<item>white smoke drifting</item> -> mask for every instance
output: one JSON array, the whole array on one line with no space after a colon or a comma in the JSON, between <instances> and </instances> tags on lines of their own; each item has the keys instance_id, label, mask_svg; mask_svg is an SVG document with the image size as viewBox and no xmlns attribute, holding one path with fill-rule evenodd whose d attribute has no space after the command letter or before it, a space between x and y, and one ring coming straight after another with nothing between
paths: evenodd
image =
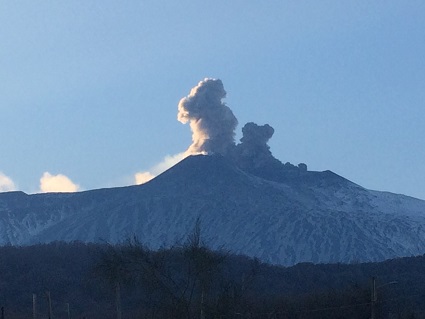
<instances>
[{"instance_id":1,"label":"white smoke drifting","mask_svg":"<svg viewBox=\"0 0 425 319\"><path fill-rule=\"evenodd\" d=\"M147 171L141 172L136 173L134 176L135 184L138 185L143 184L149 181L169 168L173 166L189 155L192 155L185 152L184 152L172 156L168 155L159 163L157 164Z\"/></svg>"},{"instance_id":2,"label":"white smoke drifting","mask_svg":"<svg viewBox=\"0 0 425 319\"><path fill-rule=\"evenodd\" d=\"M151 180L157 176L153 174L148 171L144 171L146 172L139 172L134 175L135 184L138 185L144 184L145 183Z\"/></svg>"},{"instance_id":3,"label":"white smoke drifting","mask_svg":"<svg viewBox=\"0 0 425 319\"><path fill-rule=\"evenodd\" d=\"M46 193L49 192L76 192L80 189L79 185L73 183L71 179L64 175L60 174L55 175L51 175L49 172L45 172L40 179L40 192Z\"/></svg>"},{"instance_id":4,"label":"white smoke drifting","mask_svg":"<svg viewBox=\"0 0 425 319\"><path fill-rule=\"evenodd\" d=\"M0 172L0 192L5 192L17 190L16 189L15 185L11 178Z\"/></svg>"},{"instance_id":5,"label":"white smoke drifting","mask_svg":"<svg viewBox=\"0 0 425 319\"><path fill-rule=\"evenodd\" d=\"M188 96L181 99L178 105L178 120L184 124L189 122L192 132L192 144L187 151L188 154L194 154L198 153L209 154L217 153L225 156L234 146L234 131L238 123L236 118L231 110L221 101L226 95L221 79L207 79L200 82L193 88Z\"/></svg>"}]
</instances>

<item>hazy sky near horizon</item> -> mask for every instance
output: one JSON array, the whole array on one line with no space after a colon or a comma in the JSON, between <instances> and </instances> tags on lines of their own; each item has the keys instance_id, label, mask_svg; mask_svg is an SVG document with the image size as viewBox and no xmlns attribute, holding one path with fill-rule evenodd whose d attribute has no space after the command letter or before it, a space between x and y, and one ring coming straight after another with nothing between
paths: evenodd
<instances>
[{"instance_id":1,"label":"hazy sky near horizon","mask_svg":"<svg viewBox=\"0 0 425 319\"><path fill-rule=\"evenodd\" d=\"M269 143L274 156L284 162L307 163L309 170L330 170L367 188L394 192L425 199L425 1L409 1L222 1L47 1L1 1L0 9L0 191L15 189L30 193L59 190L72 191L134 184L135 174L146 171L157 173L164 158L184 152L191 143L190 127L177 121L177 104L200 80L209 77L221 79L227 92L225 101L238 119L236 142L241 136L241 128L248 121L274 126L275 133Z\"/></svg>"}]
</instances>

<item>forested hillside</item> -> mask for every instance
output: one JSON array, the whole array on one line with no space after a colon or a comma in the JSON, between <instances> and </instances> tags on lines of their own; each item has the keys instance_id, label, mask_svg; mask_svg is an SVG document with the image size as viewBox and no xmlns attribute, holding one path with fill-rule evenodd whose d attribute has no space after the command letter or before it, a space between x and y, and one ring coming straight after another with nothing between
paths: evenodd
<instances>
[{"instance_id":1,"label":"forested hillside","mask_svg":"<svg viewBox=\"0 0 425 319\"><path fill-rule=\"evenodd\" d=\"M376 310L377 318L423 318L425 307L425 256L395 259L380 263L315 265L306 263L286 268L264 264L248 257L231 255L224 251L214 252L204 247L197 237L192 236L188 242L181 246L152 252L135 240L119 245L72 243L59 242L25 247L0 247L0 304L4 309L5 318L32 318L34 293L36 297L36 308L37 318L47 318L49 314L47 292L50 292L53 318L68 318L68 303L71 318L116 318L117 304L117 292L121 300L122 318L198 318L202 315L206 318L369 318L371 310L371 277L376 276L377 295Z\"/></svg>"}]
</instances>

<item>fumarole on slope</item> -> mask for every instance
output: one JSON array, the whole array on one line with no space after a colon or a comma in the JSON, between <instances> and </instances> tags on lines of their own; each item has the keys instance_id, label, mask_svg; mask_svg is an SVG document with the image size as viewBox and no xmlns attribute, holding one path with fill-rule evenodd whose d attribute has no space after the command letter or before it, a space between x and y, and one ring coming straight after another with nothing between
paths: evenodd
<instances>
[{"instance_id":1,"label":"fumarole on slope","mask_svg":"<svg viewBox=\"0 0 425 319\"><path fill-rule=\"evenodd\" d=\"M213 248L221 248L277 264L290 265L302 262L327 263L332 262L375 261L396 257L416 255L425 253L425 201L401 195L367 190L329 171L321 172L298 171L287 175L282 174L276 178L266 178L242 170L221 156L200 156L187 158L147 184L120 188L103 189L69 194L42 194L28 195L21 192L0 193L0 244L25 245L55 241L120 242L134 235L152 248L181 243L192 230L198 217L201 222L202 234L206 243Z\"/></svg>"}]
</instances>

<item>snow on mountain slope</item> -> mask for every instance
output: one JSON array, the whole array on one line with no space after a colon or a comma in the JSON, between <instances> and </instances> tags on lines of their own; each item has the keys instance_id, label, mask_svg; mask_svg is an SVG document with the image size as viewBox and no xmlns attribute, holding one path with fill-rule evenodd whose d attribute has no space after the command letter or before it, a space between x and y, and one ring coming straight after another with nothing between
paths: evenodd
<instances>
[{"instance_id":1,"label":"snow on mountain slope","mask_svg":"<svg viewBox=\"0 0 425 319\"><path fill-rule=\"evenodd\" d=\"M321 172L299 172L288 177L282 175L272 181L261 178L242 171L220 156L194 156L186 159L148 183L140 186L96 190L71 194L46 194L28 195L17 192L0 194L0 244L29 244L59 240L71 240L118 242L135 235L143 242L154 248L181 242L191 231L197 218L200 218L204 239L213 248L223 247L233 252L253 256L272 263L287 265L308 261L318 263L364 261L374 261L401 256L411 256L425 253L425 202L405 196L367 190L329 171Z\"/></svg>"}]
</instances>

